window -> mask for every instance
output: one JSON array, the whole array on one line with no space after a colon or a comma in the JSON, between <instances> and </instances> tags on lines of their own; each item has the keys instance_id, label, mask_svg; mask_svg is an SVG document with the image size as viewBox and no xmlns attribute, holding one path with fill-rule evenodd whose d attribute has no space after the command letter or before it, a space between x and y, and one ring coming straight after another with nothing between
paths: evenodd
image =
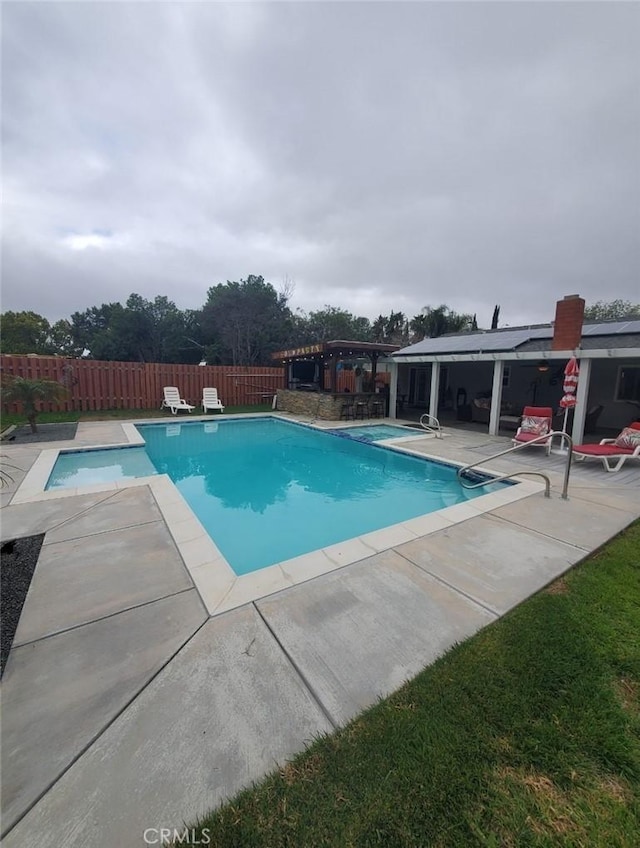
<instances>
[{"instance_id":1,"label":"window","mask_svg":"<svg viewBox=\"0 0 640 848\"><path fill-rule=\"evenodd\" d=\"M503 371L502 384L502 388L509 388L510 384L511 370L511 366L505 364Z\"/></svg>"},{"instance_id":2,"label":"window","mask_svg":"<svg viewBox=\"0 0 640 848\"><path fill-rule=\"evenodd\" d=\"M618 377L614 399L621 402L626 401L631 401L640 402L640 366L621 366L618 371Z\"/></svg>"}]
</instances>

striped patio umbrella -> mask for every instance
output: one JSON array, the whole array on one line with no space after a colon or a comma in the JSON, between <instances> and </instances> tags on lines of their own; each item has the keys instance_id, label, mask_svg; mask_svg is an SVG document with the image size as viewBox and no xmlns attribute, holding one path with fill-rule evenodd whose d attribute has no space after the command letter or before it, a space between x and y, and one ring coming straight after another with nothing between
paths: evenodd
<instances>
[{"instance_id":1,"label":"striped patio umbrella","mask_svg":"<svg viewBox=\"0 0 640 848\"><path fill-rule=\"evenodd\" d=\"M564 395L560 401L560 405L565 411L563 425L563 431L566 432L567 419L569 409L575 407L576 403L576 395L579 373L579 367L576 358L572 357L568 362L565 368L563 386Z\"/></svg>"}]
</instances>

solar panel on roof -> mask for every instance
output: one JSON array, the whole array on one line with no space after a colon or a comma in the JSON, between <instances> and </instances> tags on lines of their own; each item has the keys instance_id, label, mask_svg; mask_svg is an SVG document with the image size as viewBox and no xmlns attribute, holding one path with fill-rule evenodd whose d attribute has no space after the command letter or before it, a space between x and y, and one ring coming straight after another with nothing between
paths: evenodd
<instances>
[{"instance_id":1,"label":"solar panel on roof","mask_svg":"<svg viewBox=\"0 0 640 848\"><path fill-rule=\"evenodd\" d=\"M460 353L467 352L492 351L512 350L530 339L533 331L526 329L521 330L505 331L497 333L486 333L455 336L443 336L432 339L427 339L396 352L397 355L412 354Z\"/></svg>"},{"instance_id":2,"label":"solar panel on roof","mask_svg":"<svg viewBox=\"0 0 640 848\"><path fill-rule=\"evenodd\" d=\"M466 335L444 336L432 339L426 339L396 352L397 355L411 354L416 355L445 354L507 351L516 349L529 341L553 338L553 327L532 327L486 333L475 333ZM640 320L633 319L628 321L588 324L583 327L583 336L611 336L623 334L640 333Z\"/></svg>"},{"instance_id":3,"label":"solar panel on roof","mask_svg":"<svg viewBox=\"0 0 640 848\"><path fill-rule=\"evenodd\" d=\"M640 333L640 319L630 319L630 320L614 322L591 324L584 325L583 330L583 336L612 335L630 333Z\"/></svg>"}]
</instances>

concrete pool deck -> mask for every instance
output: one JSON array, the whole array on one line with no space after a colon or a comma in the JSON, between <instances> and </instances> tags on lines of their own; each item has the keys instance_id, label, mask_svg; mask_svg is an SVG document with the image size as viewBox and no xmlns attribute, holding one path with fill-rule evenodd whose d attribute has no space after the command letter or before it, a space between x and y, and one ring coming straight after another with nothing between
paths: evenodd
<instances>
[{"instance_id":1,"label":"concrete pool deck","mask_svg":"<svg viewBox=\"0 0 640 848\"><path fill-rule=\"evenodd\" d=\"M3 845L10 846L143 845L145 828L182 827L302 750L315 736L333 730L419 672L456 642L462 641L547 584L640 517L640 467L630 465L617 474L606 474L599 463L574 466L567 501L559 499L563 459L533 449L489 463L497 471L540 468L550 473L553 498L546 500L538 487L524 499L496 505L483 515L471 510L464 519L392 544L384 551L366 550L358 560L212 616L148 485L12 504L16 488L2 491L2 540L44 532L45 539L2 682ZM411 450L459 462L474 462L509 446L506 439L450 429L444 439L411 440ZM80 424L74 443L59 443L64 448L127 442L120 422ZM26 473L39 458L40 446L3 446L3 454Z\"/></svg>"}]
</instances>

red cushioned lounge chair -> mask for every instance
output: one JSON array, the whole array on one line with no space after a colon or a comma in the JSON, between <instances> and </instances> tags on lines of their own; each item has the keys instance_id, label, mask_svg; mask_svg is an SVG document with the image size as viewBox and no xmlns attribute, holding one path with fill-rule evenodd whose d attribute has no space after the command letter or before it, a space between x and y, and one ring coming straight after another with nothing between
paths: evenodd
<instances>
[{"instance_id":1,"label":"red cushioned lounge chair","mask_svg":"<svg viewBox=\"0 0 640 848\"><path fill-rule=\"evenodd\" d=\"M616 439L602 439L599 444L589 444L577 445L573 447L573 453L576 461L583 461L588 458L599 459L607 472L617 472L629 458L640 459L640 421L632 423L629 427L624 429Z\"/></svg>"},{"instance_id":2,"label":"red cushioned lounge chair","mask_svg":"<svg viewBox=\"0 0 640 848\"><path fill-rule=\"evenodd\" d=\"M525 444L534 440L551 432L552 428L552 423L553 411L551 407L542 407L524 406L521 422L512 441L513 445ZM544 447L548 456L550 453L552 440L550 436L548 439L535 442L530 446L535 447Z\"/></svg>"}]
</instances>

